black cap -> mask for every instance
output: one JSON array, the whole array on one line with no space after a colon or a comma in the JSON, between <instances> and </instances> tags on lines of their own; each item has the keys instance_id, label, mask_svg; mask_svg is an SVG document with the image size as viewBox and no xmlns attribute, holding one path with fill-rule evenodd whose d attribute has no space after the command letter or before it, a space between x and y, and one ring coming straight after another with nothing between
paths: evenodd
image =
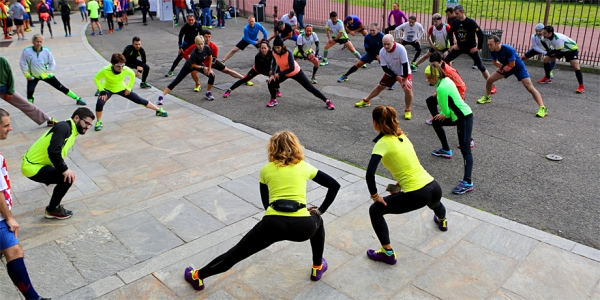
<instances>
[{"instance_id":1,"label":"black cap","mask_svg":"<svg viewBox=\"0 0 600 300\"><path fill-rule=\"evenodd\" d=\"M353 17L352 16L348 16L344 19L346 19L346 21L352 21L353 19Z\"/></svg>"},{"instance_id":2,"label":"black cap","mask_svg":"<svg viewBox=\"0 0 600 300\"><path fill-rule=\"evenodd\" d=\"M280 27L284 25L284 22L280 20L280 21L277 22L277 27Z\"/></svg>"},{"instance_id":3,"label":"black cap","mask_svg":"<svg viewBox=\"0 0 600 300\"><path fill-rule=\"evenodd\" d=\"M276 36L274 41L273 46L283 46L284 44L284 43L281 37L280 36Z\"/></svg>"}]
</instances>

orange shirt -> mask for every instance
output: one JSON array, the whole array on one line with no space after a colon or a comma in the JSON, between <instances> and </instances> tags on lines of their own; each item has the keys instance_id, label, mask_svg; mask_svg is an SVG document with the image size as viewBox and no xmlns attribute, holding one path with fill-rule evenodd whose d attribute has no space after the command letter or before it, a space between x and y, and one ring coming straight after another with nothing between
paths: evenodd
<instances>
[{"instance_id":1,"label":"orange shirt","mask_svg":"<svg viewBox=\"0 0 600 300\"><path fill-rule=\"evenodd\" d=\"M290 51L288 50L282 55L276 54L278 53L273 52L273 57L275 58L276 62L280 69L280 71L284 71L290 68L289 61ZM286 77L291 77L297 74L301 70L300 67L295 60L292 59L294 63L294 71L291 72L286 74Z\"/></svg>"}]
</instances>

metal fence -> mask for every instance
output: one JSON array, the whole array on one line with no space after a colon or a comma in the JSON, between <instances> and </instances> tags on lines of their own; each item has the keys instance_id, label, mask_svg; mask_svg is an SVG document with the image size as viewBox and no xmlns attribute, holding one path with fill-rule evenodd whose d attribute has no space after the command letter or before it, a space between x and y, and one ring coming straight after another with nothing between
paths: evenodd
<instances>
[{"instance_id":1,"label":"metal fence","mask_svg":"<svg viewBox=\"0 0 600 300\"><path fill-rule=\"evenodd\" d=\"M579 57L582 64L593 66L600 66L600 17L599 0L565 0L559 1L541 0L459 0L459 4L464 6L468 17L476 20L483 30L503 30L503 42L510 44L520 53L526 52L531 46L530 38L537 23L542 23L554 26L556 32L563 33L576 41L579 47ZM388 27L388 15L394 3L398 3L407 16L415 15L421 24L427 29L432 22L431 16L434 12L438 12L445 16L445 0L307 0L304 18L304 23L319 26L324 26L331 11L336 11L341 18L347 15L358 15L366 25L374 22L378 23L382 29ZM267 0L265 11L267 21L271 22L292 10L293 0ZM237 5L242 15L252 15L254 6L259 0L237 0ZM229 0L233 6L235 0Z\"/></svg>"}]
</instances>

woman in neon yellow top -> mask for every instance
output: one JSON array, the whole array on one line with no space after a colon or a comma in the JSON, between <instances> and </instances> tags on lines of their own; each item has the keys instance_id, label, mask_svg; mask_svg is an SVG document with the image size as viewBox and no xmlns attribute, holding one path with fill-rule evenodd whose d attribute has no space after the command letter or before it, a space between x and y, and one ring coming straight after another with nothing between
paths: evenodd
<instances>
[{"instance_id":1,"label":"woman in neon yellow top","mask_svg":"<svg viewBox=\"0 0 600 300\"><path fill-rule=\"evenodd\" d=\"M327 269L327 263L323 256L325 236L321 214L325 212L335 198L340 187L337 181L308 163L304 161L303 148L295 135L287 130L276 133L272 136L268 145L268 155L269 161L260 172L260 189L261 197L266 213L262 220L243 237L241 241L227 252L219 256L201 269L194 269L193 265L186 268L184 274L185 279L197 290L204 290L203 279L221 273L225 272L239 262L277 242L285 240L302 242L310 239L313 258L313 265L310 278L314 281L318 281ZM306 183L310 179L327 188L328 192L319 208L315 207L307 208L306 197Z\"/></svg>"},{"instance_id":2,"label":"woman in neon yellow top","mask_svg":"<svg viewBox=\"0 0 600 300\"><path fill-rule=\"evenodd\" d=\"M371 249L367 250L367 256L373 260L381 261L392 265L396 263L396 254L391 246L387 224L384 218L384 214L402 214L427 206L434 211L434 220L440 230L447 231L447 223L445 217L446 211L444 206L441 202L442 190L438 183L421 165L412 144L406 135L400 128L395 109L390 106L378 106L373 111L373 127L380 133L376 139L371 158L367 170L366 179L371 198L374 202L370 207L369 212L372 225L380 241L382 248L378 250ZM399 184L387 188L393 194L384 198L378 194L375 179L375 173L380 161L392 174Z\"/></svg>"}]
</instances>

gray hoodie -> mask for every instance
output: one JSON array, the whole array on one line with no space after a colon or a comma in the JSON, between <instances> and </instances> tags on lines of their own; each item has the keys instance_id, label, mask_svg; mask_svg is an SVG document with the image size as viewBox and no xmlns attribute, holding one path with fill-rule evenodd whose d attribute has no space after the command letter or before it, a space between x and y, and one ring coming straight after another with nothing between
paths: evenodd
<instances>
[{"instance_id":1,"label":"gray hoodie","mask_svg":"<svg viewBox=\"0 0 600 300\"><path fill-rule=\"evenodd\" d=\"M18 20L22 20L24 15L26 12L24 7L19 2L15 2L10 6L9 13L13 18Z\"/></svg>"}]
</instances>

